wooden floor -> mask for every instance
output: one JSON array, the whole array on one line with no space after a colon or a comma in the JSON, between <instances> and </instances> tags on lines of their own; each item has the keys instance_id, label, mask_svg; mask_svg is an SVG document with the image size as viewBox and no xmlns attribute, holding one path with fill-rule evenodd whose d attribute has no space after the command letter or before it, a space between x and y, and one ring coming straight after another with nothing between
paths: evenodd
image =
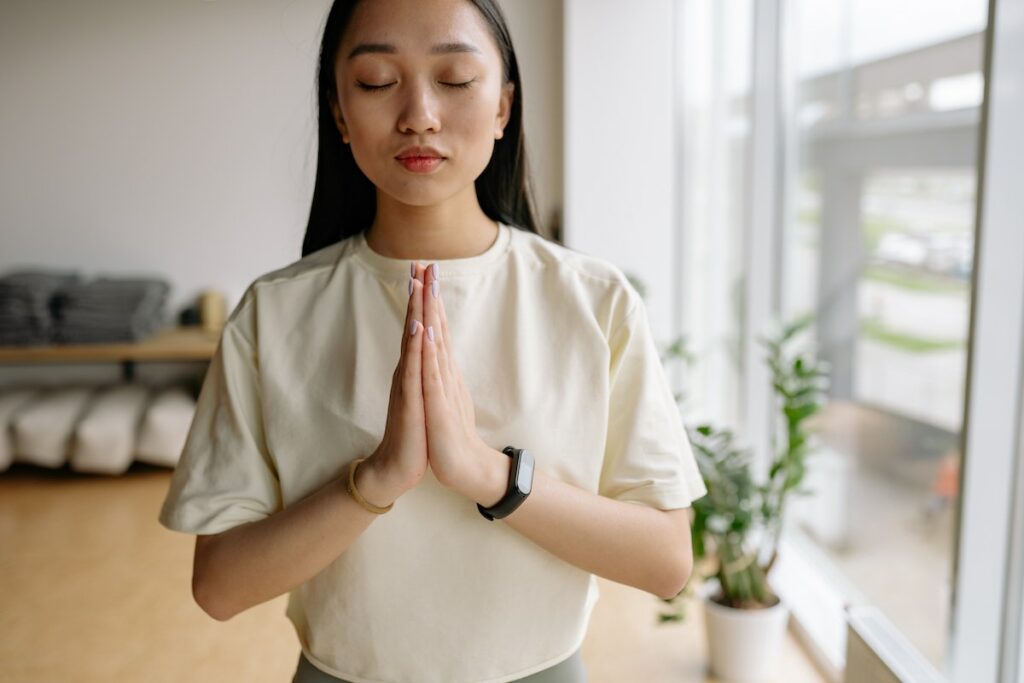
<instances>
[{"instance_id":1,"label":"wooden floor","mask_svg":"<svg viewBox=\"0 0 1024 683\"><path fill-rule=\"evenodd\" d=\"M137 464L121 477L94 476L17 464L0 477L0 682L69 682L77 683L291 681L299 651L298 641L285 613L286 595L220 623L208 617L192 601L190 590L193 537L166 530L155 521L169 482L170 470ZM592 683L668 683L713 681L706 673L700 604L688 604L686 621L659 626L656 617L663 604L656 597L630 587L600 579L601 594L581 653ZM790 683L823 683L792 637L788 636L775 681Z\"/></svg>"}]
</instances>

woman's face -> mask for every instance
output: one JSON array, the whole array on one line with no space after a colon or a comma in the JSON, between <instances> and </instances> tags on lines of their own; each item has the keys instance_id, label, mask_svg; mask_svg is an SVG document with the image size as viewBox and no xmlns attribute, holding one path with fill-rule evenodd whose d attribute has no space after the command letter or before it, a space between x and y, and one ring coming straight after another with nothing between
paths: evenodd
<instances>
[{"instance_id":1,"label":"woman's face","mask_svg":"<svg viewBox=\"0 0 1024 683\"><path fill-rule=\"evenodd\" d=\"M513 84L504 85L500 52L481 13L467 0L364 0L357 5L338 49L335 71L339 103L331 103L336 124L362 172L381 190L402 203L421 206L438 204L470 186L488 165L496 141L510 118ZM399 160L417 146L434 148L426 154L443 160Z\"/></svg>"}]
</instances>

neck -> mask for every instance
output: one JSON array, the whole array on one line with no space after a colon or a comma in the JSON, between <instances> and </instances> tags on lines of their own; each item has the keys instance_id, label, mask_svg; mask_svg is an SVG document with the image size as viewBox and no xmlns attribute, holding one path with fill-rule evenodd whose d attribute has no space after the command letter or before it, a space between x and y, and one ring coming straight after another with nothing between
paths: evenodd
<instances>
[{"instance_id":1,"label":"neck","mask_svg":"<svg viewBox=\"0 0 1024 683\"><path fill-rule=\"evenodd\" d=\"M439 204L428 206L417 206L400 203L378 190L375 219L365 235L367 243L375 252L387 257L427 262L436 260L465 258L483 253L494 243L498 232L498 224L486 216L480 207L476 196L475 187L471 184L465 192Z\"/></svg>"}]
</instances>

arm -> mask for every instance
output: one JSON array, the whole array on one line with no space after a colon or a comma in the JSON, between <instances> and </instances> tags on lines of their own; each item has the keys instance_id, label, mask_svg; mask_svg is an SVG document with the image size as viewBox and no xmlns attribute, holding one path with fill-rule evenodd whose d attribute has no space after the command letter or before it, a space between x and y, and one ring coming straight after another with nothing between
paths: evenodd
<instances>
[{"instance_id":1,"label":"arm","mask_svg":"<svg viewBox=\"0 0 1024 683\"><path fill-rule=\"evenodd\" d=\"M688 509L662 510L615 500L586 491L553 477L536 466L532 491L518 509L502 521L546 550L577 567L614 581L632 586L664 598L670 598L678 594L690 576L693 563ZM480 458L482 467L478 477L463 493L485 507L495 504L506 492L511 459L496 449L487 448Z\"/></svg>"},{"instance_id":2,"label":"arm","mask_svg":"<svg viewBox=\"0 0 1024 683\"><path fill-rule=\"evenodd\" d=\"M601 496L560 481L539 468L535 469L533 491L517 510L503 521L550 553L583 570L668 598L678 595L693 569L687 510L665 511ZM427 268L431 296L425 297L425 319L433 330L440 330L437 342L424 345L423 381L430 466L439 482L484 506L492 506L505 493L509 470L509 457L483 443L476 429L473 400L448 347L449 332L434 268ZM636 429L646 423L636 419L637 412L650 408L660 412L649 420L662 428L662 433L645 435L676 444L685 434L646 322L642 300L637 297L631 311L610 336L609 374L611 386L608 404L629 406L629 411L620 411L619 424L608 426L613 449L626 454L639 440ZM628 466L619 477L629 480Z\"/></svg>"},{"instance_id":3,"label":"arm","mask_svg":"<svg viewBox=\"0 0 1024 683\"><path fill-rule=\"evenodd\" d=\"M262 520L247 523L216 535L197 536L192 585L194 598L203 610L216 620L225 621L237 614L289 591L314 576L346 550L378 516L363 507L347 493L347 467L344 478L335 479L298 502ZM372 457L356 469L355 486L370 503L385 507L401 494L375 470Z\"/></svg>"},{"instance_id":4,"label":"arm","mask_svg":"<svg viewBox=\"0 0 1024 683\"><path fill-rule=\"evenodd\" d=\"M232 326L226 328L201 393L191 431L207 438L191 440L182 456L188 468L200 473L192 480L200 509L224 511L243 496L253 509L265 510L267 516L217 534L197 537L192 582L193 599L213 618L224 621L249 608L290 591L317 575L349 548L378 516L365 508L347 493L348 469L322 487L282 510L277 510L276 482L262 419L262 396L255 336L254 308L249 299L233 313ZM422 410L421 359L423 333L415 334L423 325L409 326L422 318L422 268L411 281L399 361L391 378L391 390L382 442L356 470L355 485L369 503L385 508L417 483L428 466ZM204 473L227 469L227 482L256 482L245 490L215 493L205 489ZM188 521L167 516L174 527L188 526ZM176 488L168 499L176 503L183 495ZM234 321L245 321L246 334Z\"/></svg>"}]
</instances>

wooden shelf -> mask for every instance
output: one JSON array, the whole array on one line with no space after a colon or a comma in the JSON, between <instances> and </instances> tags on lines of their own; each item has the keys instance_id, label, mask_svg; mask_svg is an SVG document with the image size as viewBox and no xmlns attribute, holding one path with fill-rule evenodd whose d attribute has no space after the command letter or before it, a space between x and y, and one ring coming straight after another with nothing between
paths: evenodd
<instances>
[{"instance_id":1,"label":"wooden shelf","mask_svg":"<svg viewBox=\"0 0 1024 683\"><path fill-rule=\"evenodd\" d=\"M132 363L138 361L209 361L216 349L221 332L211 333L198 326L164 328L139 342L100 343L96 344L56 344L33 346L0 346L0 363L93 362L113 362Z\"/></svg>"}]
</instances>

